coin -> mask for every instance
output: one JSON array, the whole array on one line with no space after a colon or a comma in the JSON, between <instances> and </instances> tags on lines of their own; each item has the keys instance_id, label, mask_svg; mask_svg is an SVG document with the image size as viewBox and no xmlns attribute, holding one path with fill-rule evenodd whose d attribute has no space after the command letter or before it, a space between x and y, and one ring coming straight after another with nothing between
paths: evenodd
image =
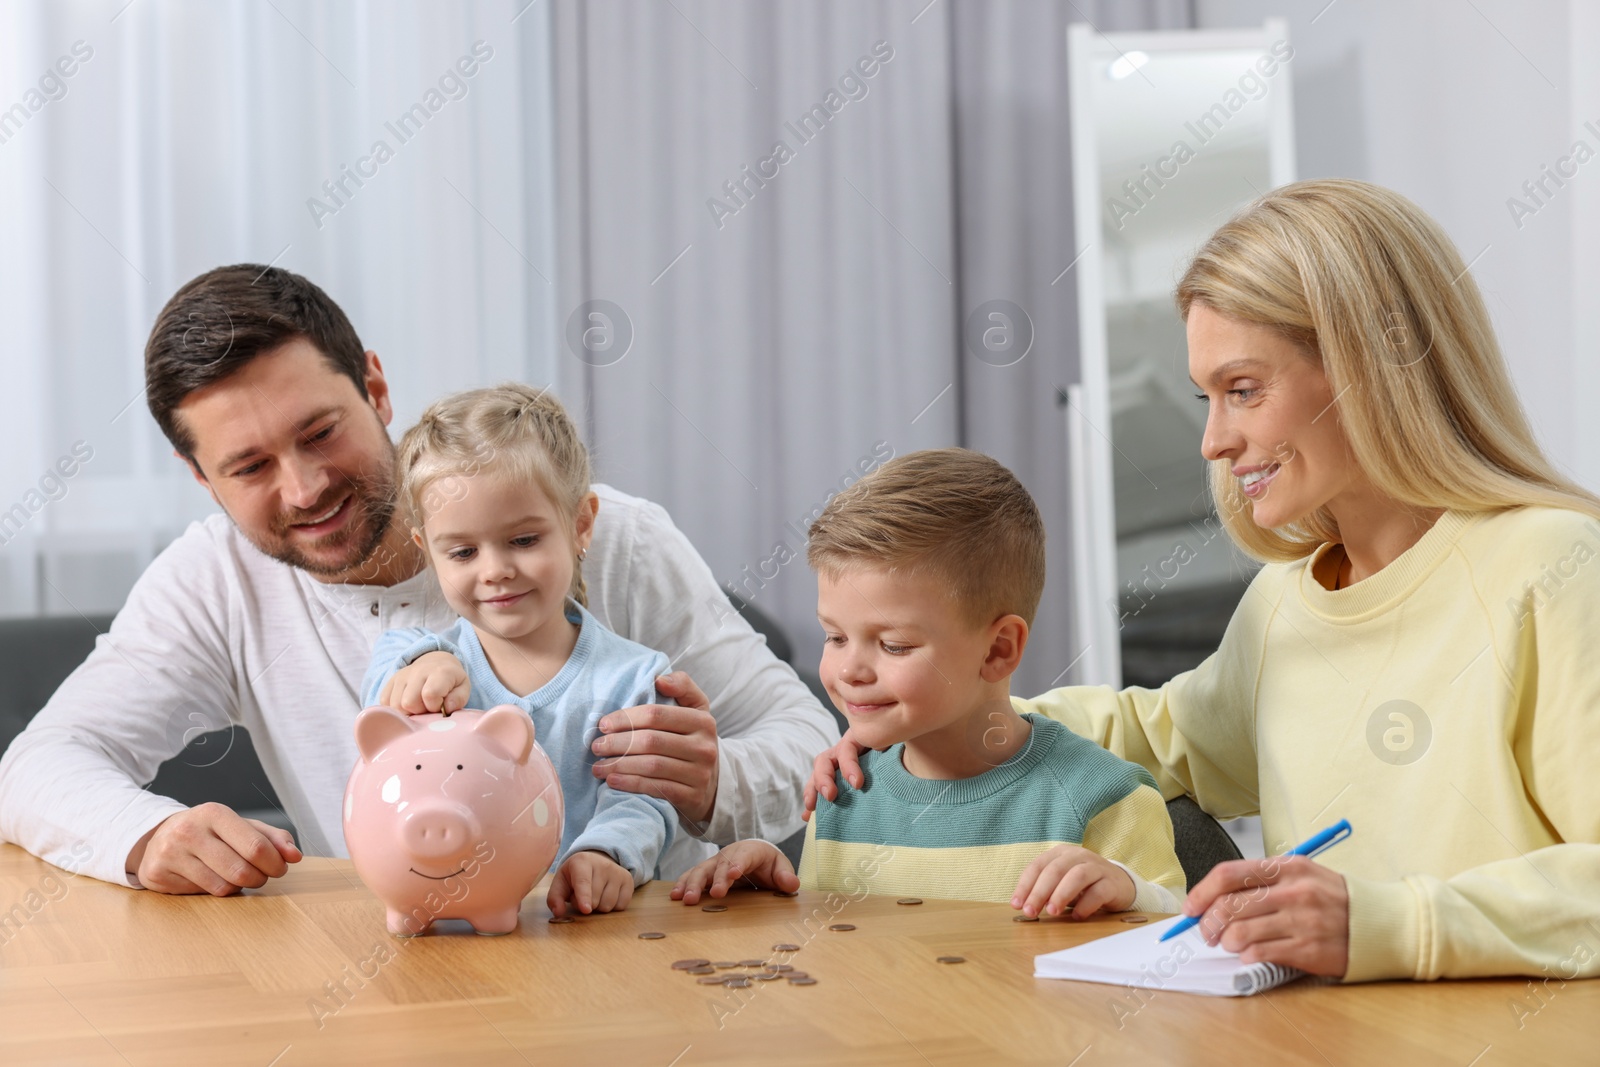
<instances>
[{"instance_id":1,"label":"coin","mask_svg":"<svg viewBox=\"0 0 1600 1067\"><path fill-rule=\"evenodd\" d=\"M838 923L828 926L829 931L841 932L852 931L857 928L852 924L846 923Z\"/></svg>"},{"instance_id":2,"label":"coin","mask_svg":"<svg viewBox=\"0 0 1600 1067\"><path fill-rule=\"evenodd\" d=\"M1121 922L1129 924L1143 924L1149 921L1146 916L1138 915L1129 915L1121 918Z\"/></svg>"},{"instance_id":3,"label":"coin","mask_svg":"<svg viewBox=\"0 0 1600 1067\"><path fill-rule=\"evenodd\" d=\"M817 984L817 979L806 977L797 977L791 976L789 980L789 984L799 986L803 986Z\"/></svg>"},{"instance_id":4,"label":"coin","mask_svg":"<svg viewBox=\"0 0 1600 1067\"><path fill-rule=\"evenodd\" d=\"M750 982L748 978L743 976L731 976L723 980L724 986L731 989L736 989L749 988Z\"/></svg>"},{"instance_id":5,"label":"coin","mask_svg":"<svg viewBox=\"0 0 1600 1067\"><path fill-rule=\"evenodd\" d=\"M960 956L941 956L937 958L936 962L943 964L957 964L965 962L965 958Z\"/></svg>"},{"instance_id":6,"label":"coin","mask_svg":"<svg viewBox=\"0 0 1600 1067\"><path fill-rule=\"evenodd\" d=\"M796 952L800 950L800 946L789 943L779 943L772 946L773 952Z\"/></svg>"},{"instance_id":7,"label":"coin","mask_svg":"<svg viewBox=\"0 0 1600 1067\"><path fill-rule=\"evenodd\" d=\"M757 981L770 981L783 979L784 975L778 973L768 972L760 972L749 975L749 979Z\"/></svg>"},{"instance_id":8,"label":"coin","mask_svg":"<svg viewBox=\"0 0 1600 1067\"><path fill-rule=\"evenodd\" d=\"M758 968L764 966L766 960L756 959L747 959L739 962L739 966L745 968Z\"/></svg>"},{"instance_id":9,"label":"coin","mask_svg":"<svg viewBox=\"0 0 1600 1067\"><path fill-rule=\"evenodd\" d=\"M764 969L768 972L773 973L780 973L793 972L795 969L793 965L780 963L769 963L764 965Z\"/></svg>"},{"instance_id":10,"label":"coin","mask_svg":"<svg viewBox=\"0 0 1600 1067\"><path fill-rule=\"evenodd\" d=\"M676 961L671 964L672 969L679 970L691 970L709 965L710 960L694 958Z\"/></svg>"},{"instance_id":11,"label":"coin","mask_svg":"<svg viewBox=\"0 0 1600 1067\"><path fill-rule=\"evenodd\" d=\"M643 932L637 935L639 939L650 940L662 939L666 937L666 933L649 931Z\"/></svg>"},{"instance_id":12,"label":"coin","mask_svg":"<svg viewBox=\"0 0 1600 1067\"><path fill-rule=\"evenodd\" d=\"M716 969L709 965L689 969L687 973L694 975L707 975L714 974Z\"/></svg>"},{"instance_id":13,"label":"coin","mask_svg":"<svg viewBox=\"0 0 1600 1067\"><path fill-rule=\"evenodd\" d=\"M807 972L799 971L793 971L782 976L791 980L802 979L806 979L810 977Z\"/></svg>"},{"instance_id":14,"label":"coin","mask_svg":"<svg viewBox=\"0 0 1600 1067\"><path fill-rule=\"evenodd\" d=\"M900 905L919 905L923 903L922 898L910 897L898 899L896 903Z\"/></svg>"},{"instance_id":15,"label":"coin","mask_svg":"<svg viewBox=\"0 0 1600 1067\"><path fill-rule=\"evenodd\" d=\"M1039 916L1031 916L1023 914L1012 917L1012 921L1016 923L1039 922Z\"/></svg>"},{"instance_id":16,"label":"coin","mask_svg":"<svg viewBox=\"0 0 1600 1067\"><path fill-rule=\"evenodd\" d=\"M774 890L773 893L774 896L790 898L799 896L798 892L790 892L778 890Z\"/></svg>"},{"instance_id":17,"label":"coin","mask_svg":"<svg viewBox=\"0 0 1600 1067\"><path fill-rule=\"evenodd\" d=\"M733 961L717 961L711 965L718 969L732 969L741 965Z\"/></svg>"},{"instance_id":18,"label":"coin","mask_svg":"<svg viewBox=\"0 0 1600 1067\"><path fill-rule=\"evenodd\" d=\"M701 910L708 913L718 913L728 911L728 906L723 904L707 904L702 907Z\"/></svg>"},{"instance_id":19,"label":"coin","mask_svg":"<svg viewBox=\"0 0 1600 1067\"><path fill-rule=\"evenodd\" d=\"M724 980L722 977L712 976L714 977L699 977L697 980L698 984L707 985L722 985Z\"/></svg>"},{"instance_id":20,"label":"coin","mask_svg":"<svg viewBox=\"0 0 1600 1067\"><path fill-rule=\"evenodd\" d=\"M569 924L575 922L575 918L568 916L562 916L558 917L552 917L547 921L551 924Z\"/></svg>"}]
</instances>

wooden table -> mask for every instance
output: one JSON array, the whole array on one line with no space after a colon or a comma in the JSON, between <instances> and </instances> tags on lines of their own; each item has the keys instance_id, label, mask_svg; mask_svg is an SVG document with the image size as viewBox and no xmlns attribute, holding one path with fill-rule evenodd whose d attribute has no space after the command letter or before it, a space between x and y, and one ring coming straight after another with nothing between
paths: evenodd
<instances>
[{"instance_id":1,"label":"wooden table","mask_svg":"<svg viewBox=\"0 0 1600 1067\"><path fill-rule=\"evenodd\" d=\"M161 896L72 877L10 845L0 846L0 1063L155 1064L579 1064L690 1067L701 1064L1144 1064L1211 1063L1470 1065L1596 1062L1600 1057L1600 982L1551 983L1536 996L1526 980L1339 986L1297 984L1248 999L1216 999L1156 992L1143 1004L1125 988L1033 979L1033 956L1128 928L1119 921L1013 923L1004 905L933 901L906 907L889 898L831 898L814 892L787 899L755 890L734 894L725 913L708 913L670 901L666 883L646 885L625 912L550 925L542 886L524 902L519 931L502 938L478 937L454 922L447 933L404 941L385 934L382 908L343 860L307 859L269 886L231 898ZM802 945L789 959L819 984L757 983L742 992L704 985L669 966L674 960L773 958L774 943ZM964 964L938 964L940 955L965 956Z\"/></svg>"}]
</instances>

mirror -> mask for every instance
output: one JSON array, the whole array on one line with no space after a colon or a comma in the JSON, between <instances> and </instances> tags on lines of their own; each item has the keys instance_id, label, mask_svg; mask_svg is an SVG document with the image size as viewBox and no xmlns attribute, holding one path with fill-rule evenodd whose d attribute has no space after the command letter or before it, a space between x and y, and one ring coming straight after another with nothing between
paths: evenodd
<instances>
[{"instance_id":1,"label":"mirror","mask_svg":"<svg viewBox=\"0 0 1600 1067\"><path fill-rule=\"evenodd\" d=\"M1214 650L1255 566L1229 543L1212 506L1200 446L1206 411L1188 378L1184 329L1172 299L1174 285L1198 245L1239 208L1267 190L1293 180L1289 66L1294 58L1284 22L1272 19L1260 31L1197 31L1104 35L1083 24L1069 30L1080 326L1081 382L1068 397L1079 631L1085 650L1076 682L1158 686Z\"/></svg>"}]
</instances>

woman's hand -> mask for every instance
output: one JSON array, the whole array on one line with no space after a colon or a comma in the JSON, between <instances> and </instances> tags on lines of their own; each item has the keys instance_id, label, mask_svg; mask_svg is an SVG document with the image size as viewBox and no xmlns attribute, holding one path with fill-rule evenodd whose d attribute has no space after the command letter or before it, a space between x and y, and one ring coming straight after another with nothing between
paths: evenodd
<instances>
[{"instance_id":1,"label":"woman's hand","mask_svg":"<svg viewBox=\"0 0 1600 1067\"><path fill-rule=\"evenodd\" d=\"M831 801L837 799L836 773L843 773L847 782L858 789L862 786L863 776L859 761L860 754L868 750L866 746L858 744L847 730L838 743L815 757L812 775L805 785L803 819L808 820L816 806L819 795Z\"/></svg>"},{"instance_id":2,"label":"woman's hand","mask_svg":"<svg viewBox=\"0 0 1600 1067\"><path fill-rule=\"evenodd\" d=\"M1237 953L1244 963L1267 962L1295 967L1313 974L1342 977L1348 969L1349 929L1348 890L1343 876L1303 856L1280 856L1257 860L1230 861L1218 865L1188 894L1183 907L1184 915L1201 915L1199 927L1207 942Z\"/></svg>"}]
</instances>

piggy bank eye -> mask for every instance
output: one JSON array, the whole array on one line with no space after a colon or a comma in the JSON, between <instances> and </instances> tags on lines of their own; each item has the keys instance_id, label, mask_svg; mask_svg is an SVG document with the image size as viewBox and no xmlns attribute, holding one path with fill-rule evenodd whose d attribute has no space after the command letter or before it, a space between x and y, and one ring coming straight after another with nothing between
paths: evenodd
<instances>
[{"instance_id":1,"label":"piggy bank eye","mask_svg":"<svg viewBox=\"0 0 1600 1067\"><path fill-rule=\"evenodd\" d=\"M417 770L421 770L423 766L419 764L415 766Z\"/></svg>"},{"instance_id":2,"label":"piggy bank eye","mask_svg":"<svg viewBox=\"0 0 1600 1067\"><path fill-rule=\"evenodd\" d=\"M457 767L458 770L462 770L464 765L458 764Z\"/></svg>"}]
</instances>

